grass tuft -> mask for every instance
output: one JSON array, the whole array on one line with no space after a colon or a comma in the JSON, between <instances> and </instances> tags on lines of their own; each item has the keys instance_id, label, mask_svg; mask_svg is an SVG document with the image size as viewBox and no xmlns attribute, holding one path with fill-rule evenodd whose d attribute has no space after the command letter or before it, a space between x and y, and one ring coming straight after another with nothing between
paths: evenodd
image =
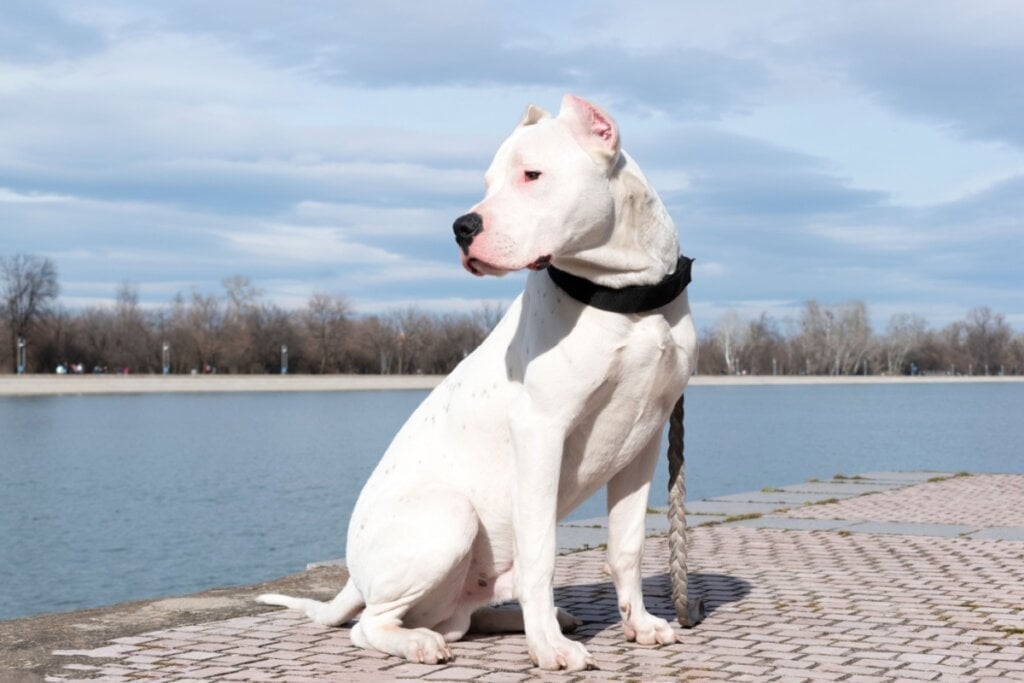
<instances>
[{"instance_id":1,"label":"grass tuft","mask_svg":"<svg viewBox=\"0 0 1024 683\"><path fill-rule=\"evenodd\" d=\"M746 513L736 515L728 516L723 519L721 523L727 523L748 520L761 518L764 515L761 513Z\"/></svg>"}]
</instances>

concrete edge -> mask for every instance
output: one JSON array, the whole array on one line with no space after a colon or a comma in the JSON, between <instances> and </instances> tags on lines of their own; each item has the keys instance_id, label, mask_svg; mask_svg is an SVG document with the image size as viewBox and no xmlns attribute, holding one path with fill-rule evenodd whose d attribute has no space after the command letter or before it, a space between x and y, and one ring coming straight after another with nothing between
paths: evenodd
<instances>
[{"instance_id":1,"label":"concrete edge","mask_svg":"<svg viewBox=\"0 0 1024 683\"><path fill-rule=\"evenodd\" d=\"M127 602L105 607L69 612L38 615L0 622L0 681L43 681L45 675L61 673L67 664L88 664L93 660L83 655L55 655L56 651L87 651L139 634L208 622L267 613L280 608L255 603L255 596L265 592L286 592L327 600L335 595L348 577L344 568L335 566L320 568L257 584L212 589L191 595Z\"/></svg>"}]
</instances>

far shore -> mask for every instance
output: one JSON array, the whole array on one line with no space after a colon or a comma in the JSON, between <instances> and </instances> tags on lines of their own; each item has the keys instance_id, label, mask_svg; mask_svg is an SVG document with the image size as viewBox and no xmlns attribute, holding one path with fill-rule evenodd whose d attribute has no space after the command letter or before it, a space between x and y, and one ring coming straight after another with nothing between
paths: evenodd
<instances>
[{"instance_id":1,"label":"far shore","mask_svg":"<svg viewBox=\"0 0 1024 683\"><path fill-rule=\"evenodd\" d=\"M114 375L32 375L0 375L0 396L171 393L242 392L318 392L384 390L429 390L441 382L443 375ZM937 375L915 376L770 376L756 375L732 376L699 376L691 378L690 386L812 385L839 384L902 384L1024 382L1024 376L953 376Z\"/></svg>"}]
</instances>

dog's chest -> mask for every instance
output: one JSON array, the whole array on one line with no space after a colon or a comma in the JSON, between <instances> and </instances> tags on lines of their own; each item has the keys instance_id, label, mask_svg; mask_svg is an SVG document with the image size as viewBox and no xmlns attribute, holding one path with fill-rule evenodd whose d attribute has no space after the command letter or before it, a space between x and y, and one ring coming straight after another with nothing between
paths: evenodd
<instances>
[{"instance_id":1,"label":"dog's chest","mask_svg":"<svg viewBox=\"0 0 1024 683\"><path fill-rule=\"evenodd\" d=\"M661 316L650 316L632 324L606 352L606 365L594 369L605 377L588 401L585 417L568 437L565 450L566 464L564 484L585 492L603 484L615 473L634 459L659 436L671 409L684 387L691 371L692 355L692 327L688 318L674 326Z\"/></svg>"}]
</instances>

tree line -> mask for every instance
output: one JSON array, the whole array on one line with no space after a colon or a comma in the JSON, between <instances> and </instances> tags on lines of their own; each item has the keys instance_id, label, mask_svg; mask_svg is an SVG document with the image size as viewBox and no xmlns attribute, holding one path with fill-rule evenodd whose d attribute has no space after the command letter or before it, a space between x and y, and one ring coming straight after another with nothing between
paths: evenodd
<instances>
[{"instance_id":1,"label":"tree line","mask_svg":"<svg viewBox=\"0 0 1024 683\"><path fill-rule=\"evenodd\" d=\"M0 368L8 372L17 370L19 340L25 345L25 371L52 373L58 368L89 373L162 373L165 366L170 373L227 373L231 374L302 373L446 374L482 341L501 317L500 307L483 305L472 313L429 314L410 307L381 315L357 316L344 295L314 293L299 310L289 310L264 299L262 291L243 275L226 278L219 293L178 294L166 305L148 309L140 306L137 285L121 283L112 304L73 311L59 305L57 273L51 260L22 254L0 259L0 329L8 343L0 345Z\"/></svg>"},{"instance_id":2,"label":"tree line","mask_svg":"<svg viewBox=\"0 0 1024 683\"><path fill-rule=\"evenodd\" d=\"M500 308L486 305L471 313L429 314L410 307L380 315L358 316L344 295L315 293L298 309L285 309L264 299L263 294L246 276L226 277L219 293L178 294L166 305L148 309L140 306L137 286L126 282L118 287L113 305L70 311L59 304L58 272L50 259L21 254L0 258L0 340L0 368L14 372L23 358L25 372L54 372L58 367L89 372L179 373L301 373L445 374L481 342L502 316ZM923 317L913 314L895 314L880 335L871 330L867 306L859 301L829 305L810 300L795 317L778 320L765 314L748 322L731 312L700 332L699 374L803 375L914 374L930 373L987 375L1024 373L1024 333L1015 333L1002 316L983 306L969 311L964 320L933 329Z\"/></svg>"},{"instance_id":3,"label":"tree line","mask_svg":"<svg viewBox=\"0 0 1024 683\"><path fill-rule=\"evenodd\" d=\"M797 316L779 321L765 314L754 320L743 322L734 314L728 314L700 334L699 372L704 374L799 375L915 375L920 374L983 375L1024 374L1024 334L1015 332L1002 315L984 306L971 309L964 319L933 329L922 316L906 313L892 315L884 332L876 335L870 326L867 306L860 300L830 306L811 300L805 303Z\"/></svg>"}]
</instances>

